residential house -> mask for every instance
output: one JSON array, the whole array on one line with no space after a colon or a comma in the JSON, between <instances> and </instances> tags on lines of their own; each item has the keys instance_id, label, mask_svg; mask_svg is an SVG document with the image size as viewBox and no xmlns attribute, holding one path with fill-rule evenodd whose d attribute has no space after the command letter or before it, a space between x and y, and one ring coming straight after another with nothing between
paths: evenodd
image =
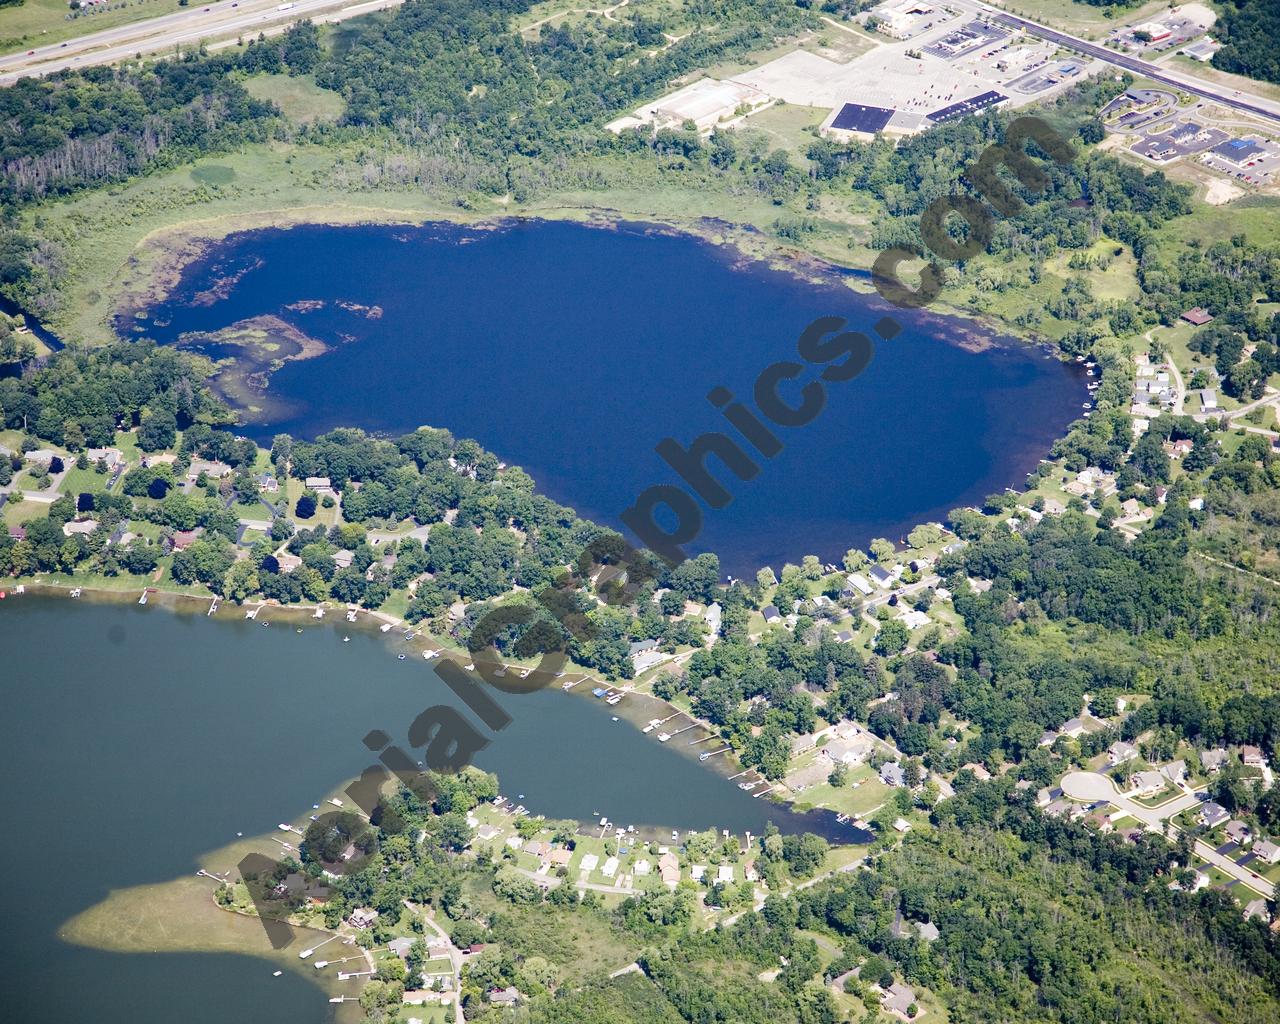
<instances>
[{"instance_id":1,"label":"residential house","mask_svg":"<svg viewBox=\"0 0 1280 1024\"><path fill-rule=\"evenodd\" d=\"M874 588L866 578L858 573L848 575L845 585L842 589L842 595L850 597L855 595L868 596L874 592Z\"/></svg>"},{"instance_id":2,"label":"residential house","mask_svg":"<svg viewBox=\"0 0 1280 1024\"><path fill-rule=\"evenodd\" d=\"M371 927L380 915L377 911L370 908L358 908L350 914L348 919L352 926L359 929Z\"/></svg>"},{"instance_id":3,"label":"residential house","mask_svg":"<svg viewBox=\"0 0 1280 1024\"><path fill-rule=\"evenodd\" d=\"M1264 768L1267 764L1267 760L1261 749L1255 746L1246 745L1241 747L1240 754L1242 763L1247 767Z\"/></svg>"},{"instance_id":4,"label":"residential house","mask_svg":"<svg viewBox=\"0 0 1280 1024\"><path fill-rule=\"evenodd\" d=\"M548 857L552 849L549 843L542 841L535 841L527 843L524 847L525 852L541 859Z\"/></svg>"},{"instance_id":5,"label":"residential house","mask_svg":"<svg viewBox=\"0 0 1280 1024\"><path fill-rule=\"evenodd\" d=\"M899 762L894 761L883 764L879 771L879 776L882 782L886 785L896 787L900 787L905 785L905 777L903 769Z\"/></svg>"},{"instance_id":6,"label":"residential house","mask_svg":"<svg viewBox=\"0 0 1280 1024\"><path fill-rule=\"evenodd\" d=\"M1194 326L1198 327L1203 326L1211 322L1216 318L1203 307L1196 306L1185 311L1180 315L1180 319Z\"/></svg>"},{"instance_id":7,"label":"residential house","mask_svg":"<svg viewBox=\"0 0 1280 1024\"><path fill-rule=\"evenodd\" d=\"M856 736L851 739L834 739L822 748L821 755L837 765L841 764L850 767L858 765L866 761L873 749L873 742L868 736Z\"/></svg>"},{"instance_id":8,"label":"residential house","mask_svg":"<svg viewBox=\"0 0 1280 1024\"><path fill-rule=\"evenodd\" d=\"M1267 909L1267 904L1265 899L1259 898L1251 901L1245 906L1243 914L1245 920L1248 921L1256 919L1261 921L1265 924L1270 923L1270 915Z\"/></svg>"},{"instance_id":9,"label":"residential house","mask_svg":"<svg viewBox=\"0 0 1280 1024\"><path fill-rule=\"evenodd\" d=\"M552 866L557 868L562 867L568 867L572 857L572 851L563 847L552 850L549 859Z\"/></svg>"},{"instance_id":10,"label":"residential house","mask_svg":"<svg viewBox=\"0 0 1280 1024\"><path fill-rule=\"evenodd\" d=\"M718 868L716 878L717 883L722 884L731 884L734 880L734 872L732 864L721 864Z\"/></svg>"},{"instance_id":11,"label":"residential house","mask_svg":"<svg viewBox=\"0 0 1280 1024\"><path fill-rule=\"evenodd\" d=\"M669 852L660 857L658 864L660 875L664 884L671 888L675 888L680 879L680 875L678 858L673 854Z\"/></svg>"},{"instance_id":12,"label":"residential house","mask_svg":"<svg viewBox=\"0 0 1280 1024\"><path fill-rule=\"evenodd\" d=\"M1230 816L1226 809L1215 802L1209 801L1202 806L1199 816L1199 823L1209 829L1215 828L1229 820Z\"/></svg>"},{"instance_id":13,"label":"residential house","mask_svg":"<svg viewBox=\"0 0 1280 1024\"><path fill-rule=\"evenodd\" d=\"M203 528L198 527L194 530L186 531L177 531L168 539L167 543L170 550L175 552L185 550L198 539Z\"/></svg>"},{"instance_id":14,"label":"residential house","mask_svg":"<svg viewBox=\"0 0 1280 1024\"><path fill-rule=\"evenodd\" d=\"M314 476L306 478L304 482L306 489L314 491L319 494L325 494L332 495L334 492L330 478L326 476Z\"/></svg>"},{"instance_id":15,"label":"residential house","mask_svg":"<svg viewBox=\"0 0 1280 1024\"><path fill-rule=\"evenodd\" d=\"M1207 773L1217 773L1228 763L1229 755L1226 749L1220 747L1202 751L1199 756L1202 767Z\"/></svg>"},{"instance_id":16,"label":"residential house","mask_svg":"<svg viewBox=\"0 0 1280 1024\"><path fill-rule=\"evenodd\" d=\"M757 881L759 877L756 866L755 860L749 860L744 863L744 878L749 882L753 882Z\"/></svg>"},{"instance_id":17,"label":"residential house","mask_svg":"<svg viewBox=\"0 0 1280 1024\"><path fill-rule=\"evenodd\" d=\"M1230 840L1240 846L1248 845L1252 837L1252 833L1248 825L1241 821L1233 819L1228 822L1225 828L1225 832Z\"/></svg>"},{"instance_id":18,"label":"residential house","mask_svg":"<svg viewBox=\"0 0 1280 1024\"><path fill-rule=\"evenodd\" d=\"M268 493L277 493L279 490L279 484L275 477L269 473L262 473L257 476L256 481L261 492Z\"/></svg>"},{"instance_id":19,"label":"residential house","mask_svg":"<svg viewBox=\"0 0 1280 1024\"><path fill-rule=\"evenodd\" d=\"M353 563L354 557L354 552L347 550L340 550L333 553L332 560L339 569L343 569L350 568Z\"/></svg>"},{"instance_id":20,"label":"residential house","mask_svg":"<svg viewBox=\"0 0 1280 1024\"><path fill-rule=\"evenodd\" d=\"M651 862L647 859L640 859L635 862L632 867L633 874L637 876L648 876L651 871Z\"/></svg>"},{"instance_id":21,"label":"residential house","mask_svg":"<svg viewBox=\"0 0 1280 1024\"><path fill-rule=\"evenodd\" d=\"M771 604L764 607L761 611L763 617L766 624L773 624L781 621L781 614L776 606Z\"/></svg>"},{"instance_id":22,"label":"residential house","mask_svg":"<svg viewBox=\"0 0 1280 1024\"><path fill-rule=\"evenodd\" d=\"M901 817L897 817L893 823L893 828L900 833L906 834L911 828L911 824L905 819Z\"/></svg>"},{"instance_id":23,"label":"residential house","mask_svg":"<svg viewBox=\"0 0 1280 1024\"><path fill-rule=\"evenodd\" d=\"M1134 773L1129 780L1130 789L1129 796L1148 797L1161 792L1166 788L1167 780L1161 772L1153 770Z\"/></svg>"},{"instance_id":24,"label":"residential house","mask_svg":"<svg viewBox=\"0 0 1280 1024\"><path fill-rule=\"evenodd\" d=\"M474 839L483 842L488 842L498 837L501 833L499 829L491 825L486 824L479 827L475 832Z\"/></svg>"},{"instance_id":25,"label":"residential house","mask_svg":"<svg viewBox=\"0 0 1280 1024\"><path fill-rule=\"evenodd\" d=\"M1280 846L1270 840L1261 840L1254 844L1252 851L1256 859L1260 860L1269 865L1280 863Z\"/></svg>"},{"instance_id":26,"label":"residential house","mask_svg":"<svg viewBox=\"0 0 1280 1024\"><path fill-rule=\"evenodd\" d=\"M1041 788L1037 794L1036 802L1038 807L1045 808L1055 801L1060 801L1063 797L1063 792L1059 786Z\"/></svg>"},{"instance_id":27,"label":"residential house","mask_svg":"<svg viewBox=\"0 0 1280 1024\"><path fill-rule=\"evenodd\" d=\"M991 774L982 764L974 762L969 762L962 766L960 770L963 771L967 770L971 772L976 779L980 781L987 781L991 779Z\"/></svg>"},{"instance_id":28,"label":"residential house","mask_svg":"<svg viewBox=\"0 0 1280 1024\"><path fill-rule=\"evenodd\" d=\"M196 459L190 463L187 474L187 478L192 481L196 480L203 474L206 478L216 480L220 479L231 474L233 470L231 466L219 461L211 461Z\"/></svg>"},{"instance_id":29,"label":"residential house","mask_svg":"<svg viewBox=\"0 0 1280 1024\"><path fill-rule=\"evenodd\" d=\"M940 931L934 922L921 922L916 925L918 937L922 940L928 942L936 941L940 936Z\"/></svg>"},{"instance_id":30,"label":"residential house","mask_svg":"<svg viewBox=\"0 0 1280 1024\"><path fill-rule=\"evenodd\" d=\"M916 1004L916 997L914 992L908 987L895 981L883 995L881 1003L883 1009L906 1017L910 1008Z\"/></svg>"},{"instance_id":31,"label":"residential house","mask_svg":"<svg viewBox=\"0 0 1280 1024\"><path fill-rule=\"evenodd\" d=\"M715 637L719 635L722 623L722 606L717 602L712 602L705 610L703 617L709 629L711 637Z\"/></svg>"},{"instance_id":32,"label":"residential house","mask_svg":"<svg viewBox=\"0 0 1280 1024\"><path fill-rule=\"evenodd\" d=\"M871 581L882 588L889 589L898 578L901 571L901 567L890 568L876 564L868 571Z\"/></svg>"},{"instance_id":33,"label":"residential house","mask_svg":"<svg viewBox=\"0 0 1280 1024\"><path fill-rule=\"evenodd\" d=\"M499 990L490 990L488 994L490 1003L502 1006L513 1006L518 1004L523 998L522 994L513 986L509 986Z\"/></svg>"},{"instance_id":34,"label":"residential house","mask_svg":"<svg viewBox=\"0 0 1280 1024\"><path fill-rule=\"evenodd\" d=\"M24 527L16 525L11 525L7 528L9 537L16 541L26 540L26 531Z\"/></svg>"},{"instance_id":35,"label":"residential house","mask_svg":"<svg viewBox=\"0 0 1280 1024\"><path fill-rule=\"evenodd\" d=\"M91 464L105 463L109 472L115 469L123 462L123 453L115 448L109 447L107 448L90 448L85 451L86 457Z\"/></svg>"},{"instance_id":36,"label":"residential house","mask_svg":"<svg viewBox=\"0 0 1280 1024\"><path fill-rule=\"evenodd\" d=\"M1125 741L1117 741L1108 748L1107 761L1108 766L1114 767L1138 757L1138 751L1136 747Z\"/></svg>"},{"instance_id":37,"label":"residential house","mask_svg":"<svg viewBox=\"0 0 1280 1024\"><path fill-rule=\"evenodd\" d=\"M602 875L607 878L613 878L617 873L619 865L619 859L615 856L609 856L606 860L601 869Z\"/></svg>"},{"instance_id":38,"label":"residential house","mask_svg":"<svg viewBox=\"0 0 1280 1024\"><path fill-rule=\"evenodd\" d=\"M401 937L390 940L387 944L387 948L398 957L403 960L407 958L415 940L407 937Z\"/></svg>"},{"instance_id":39,"label":"residential house","mask_svg":"<svg viewBox=\"0 0 1280 1024\"><path fill-rule=\"evenodd\" d=\"M1182 785L1186 777L1187 767L1185 761L1181 759L1177 759L1159 767L1158 770L1172 785Z\"/></svg>"},{"instance_id":40,"label":"residential house","mask_svg":"<svg viewBox=\"0 0 1280 1024\"><path fill-rule=\"evenodd\" d=\"M278 566L280 572L286 574L291 573L303 564L301 557L288 552L283 552L275 556Z\"/></svg>"},{"instance_id":41,"label":"residential house","mask_svg":"<svg viewBox=\"0 0 1280 1024\"><path fill-rule=\"evenodd\" d=\"M581 871L588 872L594 871L597 867L599 863L599 856L593 853L586 853L583 857L579 865Z\"/></svg>"},{"instance_id":42,"label":"residential house","mask_svg":"<svg viewBox=\"0 0 1280 1024\"><path fill-rule=\"evenodd\" d=\"M1217 411L1219 407L1215 389L1202 389L1197 392L1197 396L1200 402L1202 412L1210 412Z\"/></svg>"},{"instance_id":43,"label":"residential house","mask_svg":"<svg viewBox=\"0 0 1280 1024\"><path fill-rule=\"evenodd\" d=\"M695 881L701 881L705 875L706 869L706 865L698 864L693 864L690 868L690 876Z\"/></svg>"},{"instance_id":44,"label":"residential house","mask_svg":"<svg viewBox=\"0 0 1280 1024\"><path fill-rule=\"evenodd\" d=\"M1066 721L1059 730L1059 734L1067 736L1071 738L1077 738L1082 735L1087 731L1085 722L1080 716Z\"/></svg>"},{"instance_id":45,"label":"residential house","mask_svg":"<svg viewBox=\"0 0 1280 1024\"><path fill-rule=\"evenodd\" d=\"M62 530L65 536L70 537L76 535L87 536L95 531L98 527L99 523L95 520L91 519L85 520L74 520L64 523Z\"/></svg>"}]
</instances>

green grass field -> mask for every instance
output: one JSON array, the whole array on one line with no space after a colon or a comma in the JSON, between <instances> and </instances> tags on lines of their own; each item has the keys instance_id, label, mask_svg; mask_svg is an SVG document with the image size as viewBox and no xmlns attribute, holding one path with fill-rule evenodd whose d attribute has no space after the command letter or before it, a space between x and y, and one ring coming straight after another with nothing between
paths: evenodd
<instances>
[{"instance_id":1,"label":"green grass field","mask_svg":"<svg viewBox=\"0 0 1280 1024\"><path fill-rule=\"evenodd\" d=\"M316 85L313 76L301 76L293 77L282 74L268 74L250 77L244 83L246 90L257 99L274 102L288 118L298 124L307 124L336 121L345 112L346 104L340 95Z\"/></svg>"}]
</instances>

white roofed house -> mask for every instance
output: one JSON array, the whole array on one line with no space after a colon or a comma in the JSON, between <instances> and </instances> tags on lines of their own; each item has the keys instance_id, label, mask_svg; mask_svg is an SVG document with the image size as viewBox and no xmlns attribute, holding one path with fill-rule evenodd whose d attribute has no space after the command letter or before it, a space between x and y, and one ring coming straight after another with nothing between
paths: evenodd
<instances>
[{"instance_id":1,"label":"white roofed house","mask_svg":"<svg viewBox=\"0 0 1280 1024\"><path fill-rule=\"evenodd\" d=\"M1130 778L1130 795L1140 797L1152 796L1166 789L1167 781L1164 775L1158 771L1149 770L1135 773Z\"/></svg>"},{"instance_id":2,"label":"white roofed house","mask_svg":"<svg viewBox=\"0 0 1280 1024\"><path fill-rule=\"evenodd\" d=\"M1114 767L1138 757L1138 751L1135 746L1125 741L1117 741L1108 748L1107 761L1108 766Z\"/></svg>"}]
</instances>

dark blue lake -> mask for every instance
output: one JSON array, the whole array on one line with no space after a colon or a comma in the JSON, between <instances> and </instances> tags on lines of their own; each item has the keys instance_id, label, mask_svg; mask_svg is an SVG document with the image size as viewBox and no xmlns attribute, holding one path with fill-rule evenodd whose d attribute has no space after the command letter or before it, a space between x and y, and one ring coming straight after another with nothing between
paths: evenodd
<instances>
[{"instance_id":1,"label":"dark blue lake","mask_svg":"<svg viewBox=\"0 0 1280 1024\"><path fill-rule=\"evenodd\" d=\"M724 510L704 509L704 526L692 549L717 551L727 572L743 575L812 553L830 561L879 535L898 541L912 526L1022 480L1081 409L1086 393L1077 371L1024 344L989 334L969 321L895 310L848 288L833 271L821 285L766 267L696 238L633 226L606 228L554 222L517 222L486 230L438 224L416 228L308 226L233 235L187 268L169 299L121 326L167 343L267 315L331 347L319 357L290 362L274 373L246 430L262 441L281 431L305 438L344 424L394 434L428 423L474 439L530 473L544 492L597 521L620 527L619 515L647 486L683 483L653 449L666 436L686 446L705 431L733 431L706 394L722 385L750 404L757 374L779 360L797 360L797 338L818 317L838 315L866 334L888 312L904 327L893 341L879 341L870 367L853 381L826 384L826 409L807 427L774 428L785 448L772 460L755 455L759 475L741 481L713 458L709 466L734 496ZM779 389L791 403L821 366ZM206 338L215 357L237 350Z\"/></svg>"}]
</instances>

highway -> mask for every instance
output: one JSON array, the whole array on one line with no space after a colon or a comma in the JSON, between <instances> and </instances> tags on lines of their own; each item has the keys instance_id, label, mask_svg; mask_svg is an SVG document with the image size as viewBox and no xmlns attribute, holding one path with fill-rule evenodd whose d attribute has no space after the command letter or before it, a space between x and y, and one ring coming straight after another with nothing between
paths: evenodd
<instances>
[{"instance_id":1,"label":"highway","mask_svg":"<svg viewBox=\"0 0 1280 1024\"><path fill-rule=\"evenodd\" d=\"M403 0L368 0L351 4L348 0L296 0L286 6L279 0L223 0L212 4L199 4L172 14L92 33L72 40L0 57L0 86L8 86L24 77L43 76L65 69L112 63L134 57L139 53L152 54L194 48L202 41L256 36L262 30L271 34L304 17L323 22L334 22L399 4Z\"/></svg>"},{"instance_id":2,"label":"highway","mask_svg":"<svg viewBox=\"0 0 1280 1024\"><path fill-rule=\"evenodd\" d=\"M1006 14L981 3L982 11L991 16L992 20L1007 27L1024 30L1028 33L1171 87L1280 124L1280 103L1265 100L1253 95L1214 85L1184 74L1167 70L1159 65L1127 55L1017 16Z\"/></svg>"}]
</instances>

